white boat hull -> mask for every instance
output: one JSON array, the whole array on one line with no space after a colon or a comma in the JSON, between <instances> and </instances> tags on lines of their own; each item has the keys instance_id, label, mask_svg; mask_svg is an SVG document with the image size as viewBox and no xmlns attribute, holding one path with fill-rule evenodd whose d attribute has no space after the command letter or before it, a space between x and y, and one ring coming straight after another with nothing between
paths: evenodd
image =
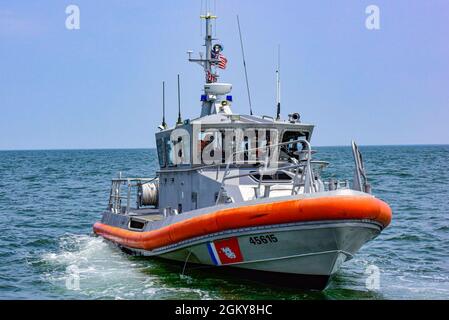
<instances>
[{"instance_id":1,"label":"white boat hull","mask_svg":"<svg viewBox=\"0 0 449 320\"><path fill-rule=\"evenodd\" d=\"M194 264L206 265L228 271L231 269L235 272L264 278L278 284L286 284L278 278L285 278L291 286L322 289L326 286L330 277L337 272L342 263L351 258L361 247L365 243L376 237L382 229L380 225L371 221L331 221L315 223L301 223L253 228L248 228L215 234L153 251L129 248L125 248L135 254L147 256L154 256L179 262L185 265ZM230 258L216 251L223 250L228 242L231 250Z\"/></svg>"}]
</instances>

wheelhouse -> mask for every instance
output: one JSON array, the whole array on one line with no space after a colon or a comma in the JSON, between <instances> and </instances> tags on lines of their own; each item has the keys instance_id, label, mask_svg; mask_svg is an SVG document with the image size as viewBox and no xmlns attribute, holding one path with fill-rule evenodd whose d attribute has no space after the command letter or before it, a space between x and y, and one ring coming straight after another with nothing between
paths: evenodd
<instances>
[{"instance_id":1,"label":"wheelhouse","mask_svg":"<svg viewBox=\"0 0 449 320\"><path fill-rule=\"evenodd\" d=\"M313 130L313 125L283 121L275 121L270 118L261 118L252 116L217 114L190 121L188 119L181 125L156 133L157 152L161 170L165 170L213 165L224 165L230 162L235 166L253 166L259 164L268 155L262 151L264 147L292 141L292 144L284 144L279 151L279 161L286 161L292 157L299 160L301 153L301 145L297 141L302 139L310 141Z\"/></svg>"}]
</instances>

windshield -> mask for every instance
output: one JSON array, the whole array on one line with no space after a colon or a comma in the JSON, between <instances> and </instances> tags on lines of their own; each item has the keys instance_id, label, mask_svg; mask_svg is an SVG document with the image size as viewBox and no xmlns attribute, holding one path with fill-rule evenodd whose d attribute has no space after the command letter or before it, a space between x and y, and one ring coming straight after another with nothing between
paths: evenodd
<instances>
[{"instance_id":1,"label":"windshield","mask_svg":"<svg viewBox=\"0 0 449 320\"><path fill-rule=\"evenodd\" d=\"M298 131L286 131L282 137L282 143L292 141L293 143L281 146L280 151L280 161L288 161L292 158L298 160L300 160L302 154L303 146L300 142L293 142L302 139L306 141L308 137L306 133Z\"/></svg>"}]
</instances>

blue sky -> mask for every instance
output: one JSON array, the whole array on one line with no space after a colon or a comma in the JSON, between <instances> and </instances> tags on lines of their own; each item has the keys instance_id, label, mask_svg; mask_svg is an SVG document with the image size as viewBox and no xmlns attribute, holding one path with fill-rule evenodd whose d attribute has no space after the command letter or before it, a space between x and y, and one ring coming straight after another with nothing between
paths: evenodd
<instances>
[{"instance_id":1,"label":"blue sky","mask_svg":"<svg viewBox=\"0 0 449 320\"><path fill-rule=\"evenodd\" d=\"M223 81L233 83L234 113L248 113L248 105L235 14L240 16L243 32L254 111L258 114L275 115L275 73L278 43L282 49L282 88L283 116L296 111L300 113L304 122L317 124L312 142L316 145L347 145L353 137L361 144L449 144L449 2L445 0L334 1L262 0L254 1L216 0L217 34L224 46L224 53L229 61L227 70L221 73ZM200 97L203 77L199 66L187 62L186 50L201 51L202 39L200 24L201 0L148 1L88 0L60 0L22 1L0 0L0 149L105 148L134 148L154 146L154 135L161 118L161 80L167 83L167 118L172 125L177 119L176 74L181 73L183 117L196 118L200 112ZM375 3L380 9L381 30L370 31L365 28L365 7ZM81 12L80 30L70 31L65 28L65 8L70 4L78 5Z\"/></svg>"}]
</instances>

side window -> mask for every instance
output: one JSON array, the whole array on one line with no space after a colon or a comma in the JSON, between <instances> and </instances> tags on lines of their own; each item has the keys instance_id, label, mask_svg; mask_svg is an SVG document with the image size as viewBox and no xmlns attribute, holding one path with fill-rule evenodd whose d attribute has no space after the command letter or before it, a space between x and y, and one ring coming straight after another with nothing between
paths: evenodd
<instances>
[{"instance_id":1,"label":"side window","mask_svg":"<svg viewBox=\"0 0 449 320\"><path fill-rule=\"evenodd\" d=\"M216 129L208 129L200 132L198 137L199 141L197 141L200 153L200 157L202 164L207 164L207 165L223 163L222 156L223 158L222 134L223 133Z\"/></svg>"},{"instance_id":2,"label":"side window","mask_svg":"<svg viewBox=\"0 0 449 320\"><path fill-rule=\"evenodd\" d=\"M157 139L157 149L159 164L162 169L163 166L164 168L166 164L165 157L165 153L164 142L162 138L161 139Z\"/></svg>"},{"instance_id":3,"label":"side window","mask_svg":"<svg viewBox=\"0 0 449 320\"><path fill-rule=\"evenodd\" d=\"M173 153L175 157L173 160L175 165L186 165L190 164L190 137L189 133L185 130L181 131L182 130L178 130L178 135L173 136L171 137L173 146Z\"/></svg>"},{"instance_id":4,"label":"side window","mask_svg":"<svg viewBox=\"0 0 449 320\"><path fill-rule=\"evenodd\" d=\"M189 136L186 136L182 137L180 142L182 145L181 154L179 155L178 153L178 156L182 156L182 163L180 164L190 164L190 141Z\"/></svg>"},{"instance_id":5,"label":"side window","mask_svg":"<svg viewBox=\"0 0 449 320\"><path fill-rule=\"evenodd\" d=\"M291 141L293 143L287 144L281 147L281 152L280 156L281 160L288 160L289 157L299 159L299 153L302 149L302 145L298 142L293 142L302 139L307 139L307 135L302 132L294 131L287 131L283 134L282 141L283 143Z\"/></svg>"},{"instance_id":6,"label":"side window","mask_svg":"<svg viewBox=\"0 0 449 320\"><path fill-rule=\"evenodd\" d=\"M167 138L164 138L165 152L166 165L170 166L174 166L174 154L173 145L169 137L165 137Z\"/></svg>"}]
</instances>

